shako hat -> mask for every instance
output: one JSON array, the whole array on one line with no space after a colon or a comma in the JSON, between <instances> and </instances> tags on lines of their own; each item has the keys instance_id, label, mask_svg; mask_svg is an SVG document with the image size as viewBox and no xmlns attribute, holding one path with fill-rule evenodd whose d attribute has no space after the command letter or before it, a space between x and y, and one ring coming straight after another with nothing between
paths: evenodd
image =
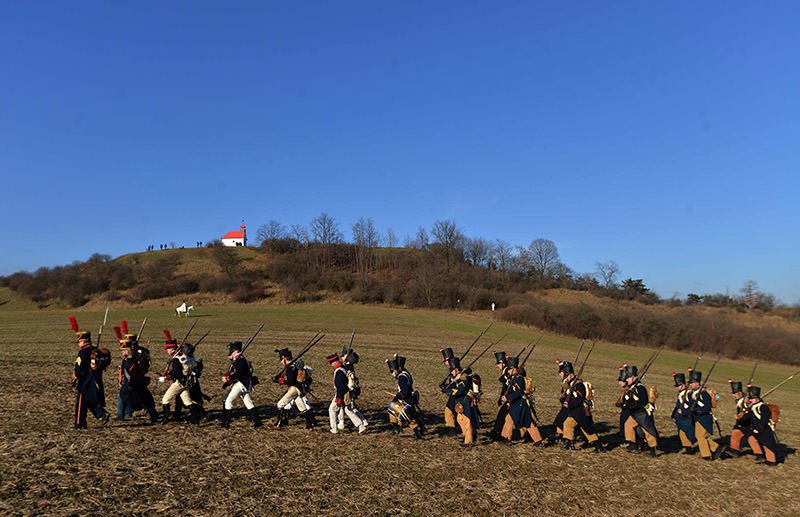
<instances>
[{"instance_id":1,"label":"shako hat","mask_svg":"<svg viewBox=\"0 0 800 517\"><path fill-rule=\"evenodd\" d=\"M331 365L341 362L339 355L339 354L335 353L326 357L326 364Z\"/></svg>"},{"instance_id":2,"label":"shako hat","mask_svg":"<svg viewBox=\"0 0 800 517\"><path fill-rule=\"evenodd\" d=\"M173 339L168 329L163 330L163 331L166 337L166 343L164 347L164 351L170 348L174 348L178 347L177 340Z\"/></svg>"},{"instance_id":3,"label":"shako hat","mask_svg":"<svg viewBox=\"0 0 800 517\"><path fill-rule=\"evenodd\" d=\"M729 382L731 386L731 392L734 394L740 392L744 391L743 390L742 382L736 381L731 380L733 379L728 379Z\"/></svg>"},{"instance_id":4,"label":"shako hat","mask_svg":"<svg viewBox=\"0 0 800 517\"><path fill-rule=\"evenodd\" d=\"M507 357L505 352L494 352L494 355L496 359L496 363L497 365L502 364L506 364Z\"/></svg>"},{"instance_id":5,"label":"shako hat","mask_svg":"<svg viewBox=\"0 0 800 517\"><path fill-rule=\"evenodd\" d=\"M510 356L506 358L506 364L509 369L515 368L513 369L515 369L519 367L519 358L514 356Z\"/></svg>"},{"instance_id":6,"label":"shako hat","mask_svg":"<svg viewBox=\"0 0 800 517\"><path fill-rule=\"evenodd\" d=\"M625 368L625 379L633 377L637 377L638 373L638 369L637 366L633 365L626 365Z\"/></svg>"},{"instance_id":7,"label":"shako hat","mask_svg":"<svg viewBox=\"0 0 800 517\"><path fill-rule=\"evenodd\" d=\"M625 370L627 366L627 364L623 364L623 365L619 367L618 381L624 382L626 379L625 374Z\"/></svg>"},{"instance_id":8,"label":"shako hat","mask_svg":"<svg viewBox=\"0 0 800 517\"><path fill-rule=\"evenodd\" d=\"M279 356L279 360L285 358L289 359L290 361L293 357L291 351L287 348L283 348L281 349L275 349L275 351Z\"/></svg>"},{"instance_id":9,"label":"shako hat","mask_svg":"<svg viewBox=\"0 0 800 517\"><path fill-rule=\"evenodd\" d=\"M243 345L241 341L236 341L234 342L230 342L228 345L228 355L229 355L235 352L241 352Z\"/></svg>"},{"instance_id":10,"label":"shako hat","mask_svg":"<svg viewBox=\"0 0 800 517\"><path fill-rule=\"evenodd\" d=\"M441 348L440 351L442 354L443 358L443 362L447 362L451 360L451 359L455 357L452 348L448 347L446 348Z\"/></svg>"},{"instance_id":11,"label":"shako hat","mask_svg":"<svg viewBox=\"0 0 800 517\"><path fill-rule=\"evenodd\" d=\"M761 396L761 388L757 386L748 386L747 395L748 398L760 398Z\"/></svg>"},{"instance_id":12,"label":"shako hat","mask_svg":"<svg viewBox=\"0 0 800 517\"><path fill-rule=\"evenodd\" d=\"M568 361L559 361L558 363L559 369L559 373L563 372L565 375L574 374L574 369L572 363Z\"/></svg>"},{"instance_id":13,"label":"shako hat","mask_svg":"<svg viewBox=\"0 0 800 517\"><path fill-rule=\"evenodd\" d=\"M461 366L460 361L459 359L455 357L451 357L449 360L451 369L456 369L461 370Z\"/></svg>"},{"instance_id":14,"label":"shako hat","mask_svg":"<svg viewBox=\"0 0 800 517\"><path fill-rule=\"evenodd\" d=\"M681 385L685 385L686 383L686 378L684 373L671 372L674 380L674 386L677 387Z\"/></svg>"},{"instance_id":15,"label":"shako hat","mask_svg":"<svg viewBox=\"0 0 800 517\"><path fill-rule=\"evenodd\" d=\"M689 383L701 383L702 381L702 372L693 369L689 371Z\"/></svg>"}]
</instances>

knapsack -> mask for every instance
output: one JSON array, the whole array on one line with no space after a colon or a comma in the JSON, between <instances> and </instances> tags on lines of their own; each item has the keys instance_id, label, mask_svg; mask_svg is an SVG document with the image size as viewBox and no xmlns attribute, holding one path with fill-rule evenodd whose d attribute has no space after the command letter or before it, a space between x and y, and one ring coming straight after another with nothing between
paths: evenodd
<instances>
[{"instance_id":1,"label":"knapsack","mask_svg":"<svg viewBox=\"0 0 800 517\"><path fill-rule=\"evenodd\" d=\"M712 408L716 408L719 397L719 393L715 390L709 389L707 390L706 390L709 394L711 398L711 406Z\"/></svg>"},{"instance_id":2,"label":"knapsack","mask_svg":"<svg viewBox=\"0 0 800 517\"><path fill-rule=\"evenodd\" d=\"M656 401L658 397L658 391L657 386L653 385L648 385L647 387L646 385L648 400L649 403L654 404Z\"/></svg>"},{"instance_id":3,"label":"knapsack","mask_svg":"<svg viewBox=\"0 0 800 517\"><path fill-rule=\"evenodd\" d=\"M586 400L590 402L593 398L593 388L592 384L587 382L583 382L584 385L586 389Z\"/></svg>"},{"instance_id":4,"label":"knapsack","mask_svg":"<svg viewBox=\"0 0 800 517\"><path fill-rule=\"evenodd\" d=\"M137 345L135 352L136 356L137 363L140 375L144 375L149 372L150 366L150 352L147 348Z\"/></svg>"},{"instance_id":5,"label":"knapsack","mask_svg":"<svg viewBox=\"0 0 800 517\"><path fill-rule=\"evenodd\" d=\"M524 377L524 381L525 385L524 390L525 395L531 395L535 391L535 387L533 379L530 377Z\"/></svg>"},{"instance_id":6,"label":"knapsack","mask_svg":"<svg viewBox=\"0 0 800 517\"><path fill-rule=\"evenodd\" d=\"M770 411L770 420L773 424L777 424L779 420L780 410L779 406L778 406L774 404L766 404Z\"/></svg>"}]
</instances>

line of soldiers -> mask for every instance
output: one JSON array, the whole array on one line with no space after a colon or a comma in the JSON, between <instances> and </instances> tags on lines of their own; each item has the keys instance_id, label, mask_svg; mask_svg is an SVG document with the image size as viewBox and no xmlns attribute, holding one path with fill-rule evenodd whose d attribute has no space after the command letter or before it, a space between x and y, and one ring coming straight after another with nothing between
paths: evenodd
<instances>
[{"instance_id":1,"label":"line of soldiers","mask_svg":"<svg viewBox=\"0 0 800 517\"><path fill-rule=\"evenodd\" d=\"M745 396L741 382L730 381L733 398L736 402L736 422L728 443L719 443L712 439L715 424L720 431L712 412L719 395L701 385L702 372L690 369L688 383L685 374L673 372L676 400L671 416L676 425L684 454L696 454L695 447L705 461L741 456L743 443L749 445L758 462L773 466L782 461L774 429L779 409L762 401L759 387L749 385ZM139 345L135 333L118 334L122 359L119 375L118 419L124 419L137 409L146 409L153 423L180 419L180 406L189 408L189 422L197 426L205 412L203 402L211 399L202 393L199 381L203 368L202 358L194 358L195 346L187 343L181 345L165 330L166 341L164 349L170 358L160 381L170 383L162 398L162 412L160 420L149 387L150 354L147 349ZM489 439L509 446L517 433L525 441L540 447L544 444L535 407L533 382L519 363L519 358L495 351L496 365L501 372L497 414ZM620 409L619 432L627 444L626 450L657 456L659 435L654 418L657 389L643 384L636 366L624 365L619 369L618 382L624 391L617 403ZM562 445L564 449L575 449L578 429L593 452L606 451L595 430L593 419L593 386L577 377L572 362L558 361L558 375L561 382L560 409L554 421L556 435L547 445ZM446 434L463 434L463 447L475 445L480 421L481 378L462 366L450 347L440 350L449 374L439 386L447 397L444 412ZM76 333L79 350L74 369L72 385L76 392L74 428L85 428L88 410L104 424L110 419L105 407L102 374L110 362L109 351L91 345L91 332L81 331ZM329 355L325 362L332 367L334 395L328 409L330 432L336 434L344 428L347 416L361 435L369 423L355 405L361 389L354 369L360 358L351 348L342 353ZM286 389L276 405L278 415L273 430L287 428L292 407L296 407L309 431L317 426L310 401L313 370L300 360L294 360L288 347L275 350L283 370L271 380ZM242 353L242 342L228 344L229 371L223 378L224 397L221 425L229 428L235 400L241 398L254 427L262 427L262 422L250 395L259 382L252 365ZM405 366L405 358L396 354L385 361L397 384L397 391L387 409L391 434L399 434L406 424L418 440L426 432L412 376Z\"/></svg>"}]
</instances>

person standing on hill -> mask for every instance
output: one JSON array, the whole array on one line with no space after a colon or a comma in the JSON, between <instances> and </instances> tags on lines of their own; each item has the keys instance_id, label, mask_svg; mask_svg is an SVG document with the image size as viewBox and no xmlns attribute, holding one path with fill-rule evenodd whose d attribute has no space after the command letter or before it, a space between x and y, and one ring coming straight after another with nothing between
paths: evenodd
<instances>
[{"instance_id":1,"label":"person standing on hill","mask_svg":"<svg viewBox=\"0 0 800 517\"><path fill-rule=\"evenodd\" d=\"M589 445L593 447L593 452L599 453L604 451L595 431L591 414L592 404L591 386L575 376L573 364L565 360L559 364L559 376L562 382L566 387L562 401L562 407L565 411L563 423L563 437L565 441L564 449L570 450L575 449L575 431L578 427L585 437Z\"/></svg>"},{"instance_id":2,"label":"person standing on hill","mask_svg":"<svg viewBox=\"0 0 800 517\"><path fill-rule=\"evenodd\" d=\"M637 435L643 436L649 448L647 452L650 456L657 457L657 442L658 434L653 417L654 407L649 401L647 389L638 379L638 370L636 366L625 366L625 383L628 388L622 398L622 408L630 413L624 424L625 439L630 443L626 449L630 452L638 452Z\"/></svg>"},{"instance_id":3,"label":"person standing on hill","mask_svg":"<svg viewBox=\"0 0 800 517\"><path fill-rule=\"evenodd\" d=\"M72 378L72 387L76 394L75 415L73 422L73 429L87 429L87 411L91 411L94 416L104 425L108 422L110 415L105 409L105 401L102 374L104 369L110 362L110 355L106 356L101 351L105 350L94 347L91 342L91 333L87 331L76 331L79 350L76 358ZM73 323L73 328L77 330L77 325L72 317Z\"/></svg>"},{"instance_id":4,"label":"person standing on hill","mask_svg":"<svg viewBox=\"0 0 800 517\"><path fill-rule=\"evenodd\" d=\"M742 441L749 445L749 440L752 415L742 388L742 383L729 379L731 387L732 395L735 401L736 412L734 425L729 442L729 448L727 452L730 456L737 457L741 456L741 451Z\"/></svg>"},{"instance_id":5,"label":"person standing on hill","mask_svg":"<svg viewBox=\"0 0 800 517\"><path fill-rule=\"evenodd\" d=\"M223 406L222 427L229 428L233 406L236 398L241 398L251 417L254 428L260 428L262 424L259 414L250 396L254 386L257 382L252 373L252 366L242 353L243 344L239 341L228 344L228 357L231 362L229 373L223 377L223 389L232 386L224 399Z\"/></svg>"},{"instance_id":6,"label":"person standing on hill","mask_svg":"<svg viewBox=\"0 0 800 517\"><path fill-rule=\"evenodd\" d=\"M532 418L532 412L526 396L526 386L525 379L519 372L519 358L509 356L506 360L508 375L510 379L508 390L500 399L508 408L501 434L503 443L510 446L514 429L519 429L521 435L525 435L525 442L532 442L537 446L541 445L542 437Z\"/></svg>"},{"instance_id":7,"label":"person standing on hill","mask_svg":"<svg viewBox=\"0 0 800 517\"><path fill-rule=\"evenodd\" d=\"M712 411L712 395L705 389L701 388L702 372L695 370L691 370L689 379L690 397L690 409L693 419L695 435L702 459L706 461L711 461L719 458L721 454L725 452L727 446L719 444L711 439L714 423Z\"/></svg>"},{"instance_id":8,"label":"person standing on hill","mask_svg":"<svg viewBox=\"0 0 800 517\"><path fill-rule=\"evenodd\" d=\"M747 400L752 416L750 420L749 433L748 441L756 457L756 463L764 463L768 466L775 466L783 459L778 457L778 445L774 430L772 410L769 405L765 404L761 398L761 392L760 387L754 386L748 388Z\"/></svg>"},{"instance_id":9,"label":"person standing on hill","mask_svg":"<svg viewBox=\"0 0 800 517\"><path fill-rule=\"evenodd\" d=\"M671 416L676 425L683 450L682 454L696 454L694 448L697 443L690 407L689 392L686 382L685 374L681 373L672 372L675 387L677 392L676 403Z\"/></svg>"}]
</instances>

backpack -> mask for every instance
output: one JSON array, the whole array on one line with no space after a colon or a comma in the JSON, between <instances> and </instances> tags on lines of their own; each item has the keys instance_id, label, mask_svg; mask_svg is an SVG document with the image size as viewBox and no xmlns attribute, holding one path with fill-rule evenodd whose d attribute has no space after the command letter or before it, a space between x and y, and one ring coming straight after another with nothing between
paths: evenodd
<instances>
[{"instance_id":1,"label":"backpack","mask_svg":"<svg viewBox=\"0 0 800 517\"><path fill-rule=\"evenodd\" d=\"M593 400L593 388L592 384L587 382L583 382L584 385L586 389L586 400L589 401Z\"/></svg>"},{"instance_id":2,"label":"backpack","mask_svg":"<svg viewBox=\"0 0 800 517\"><path fill-rule=\"evenodd\" d=\"M773 424L777 424L779 420L780 410L779 406L778 406L774 404L766 404L770 411L770 422Z\"/></svg>"},{"instance_id":3,"label":"backpack","mask_svg":"<svg viewBox=\"0 0 800 517\"><path fill-rule=\"evenodd\" d=\"M658 391L657 386L653 385L648 385L647 387L646 385L648 400L649 403L654 404L656 401L658 397Z\"/></svg>"},{"instance_id":4,"label":"backpack","mask_svg":"<svg viewBox=\"0 0 800 517\"><path fill-rule=\"evenodd\" d=\"M718 392L715 390L709 389L705 390L708 392L711 398L711 405L712 409L717 407L719 396Z\"/></svg>"},{"instance_id":5,"label":"backpack","mask_svg":"<svg viewBox=\"0 0 800 517\"><path fill-rule=\"evenodd\" d=\"M142 376L148 373L150 368L150 352L147 348L137 345L135 352L139 373Z\"/></svg>"},{"instance_id":6,"label":"backpack","mask_svg":"<svg viewBox=\"0 0 800 517\"><path fill-rule=\"evenodd\" d=\"M529 377L524 377L524 394L527 395L531 395L535 391L535 387L533 379Z\"/></svg>"},{"instance_id":7,"label":"backpack","mask_svg":"<svg viewBox=\"0 0 800 517\"><path fill-rule=\"evenodd\" d=\"M91 370L96 371L104 371L111 362L111 355L109 350L105 348L96 348L91 351L90 356L90 364Z\"/></svg>"}]
</instances>

